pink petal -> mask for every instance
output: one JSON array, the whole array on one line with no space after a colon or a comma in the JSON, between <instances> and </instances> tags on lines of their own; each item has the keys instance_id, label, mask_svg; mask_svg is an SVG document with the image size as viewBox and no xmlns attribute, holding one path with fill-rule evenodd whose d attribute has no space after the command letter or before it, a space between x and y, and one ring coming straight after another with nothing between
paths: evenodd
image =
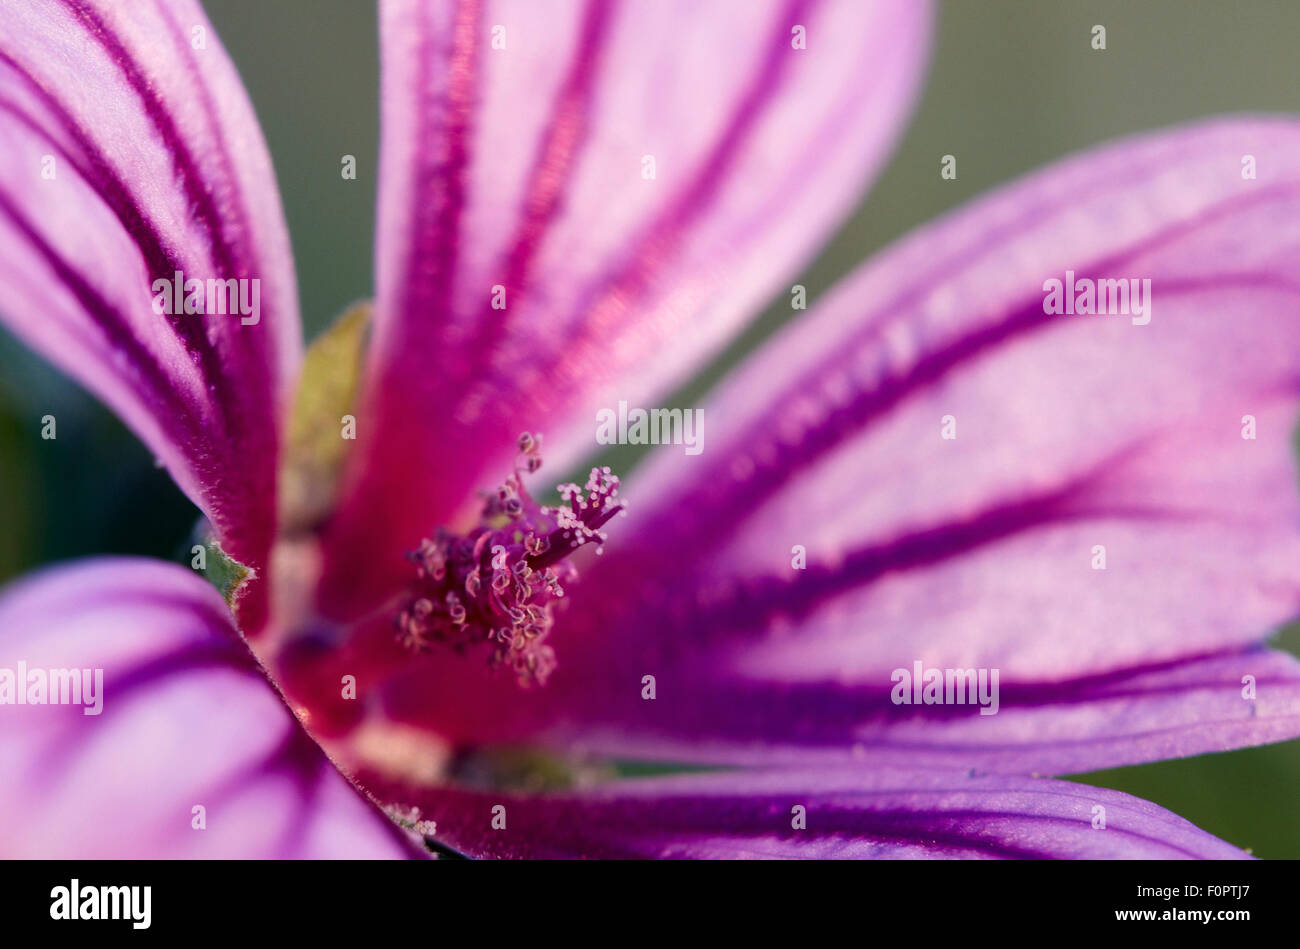
<instances>
[{"instance_id":1,"label":"pink petal","mask_svg":"<svg viewBox=\"0 0 1300 949\"><path fill-rule=\"evenodd\" d=\"M400 554L507 473L519 431L544 429L551 449L547 466L562 471L588 444L593 407L665 391L717 350L820 246L883 159L907 112L923 61L929 22L928 4L908 0L808 0L697 4L651 0L622 4L416 3L398 0L382 4L383 92L381 187L376 257L378 287L369 407L358 422L370 450L336 534L330 591L358 599L400 565ZM641 178L645 155L655 158L655 179ZM505 310L491 307L496 286L505 287ZM793 48L797 26L806 28L807 49Z\"/></svg>"},{"instance_id":2,"label":"pink petal","mask_svg":"<svg viewBox=\"0 0 1300 949\"><path fill-rule=\"evenodd\" d=\"M561 660L544 697L509 698L507 682L473 689L474 702L449 708L443 691L456 670L447 662L394 691L394 713L463 740L515 741L550 730L594 749L647 750L668 758L765 761L796 747L813 756L914 751L934 761L1057 772L1235 747L1300 735L1296 663L1255 648L1300 606L1300 494L1292 442L1300 390L1296 273L1300 260L1300 124L1264 119L1221 121L1144 137L1063 162L919 232L851 278L803 321L767 345L705 405L706 452L689 458L678 445L661 449L625 490L636 502L602 558L571 591L570 607L551 636ZM998 715L978 716L973 708L894 706L891 672L920 660L926 668L999 668L1002 699ZM1152 320L1043 314L1043 282L1065 273L1152 279ZM1242 675L1260 676L1259 702L1242 698ZM1242 180L1241 155L1255 155L1260 178ZM656 675L658 700L641 699L642 676ZM957 439L940 438L944 415L956 416ZM1242 439L1243 415L1255 416L1258 439ZM807 547L807 569L792 569L793 546ZM1095 544L1106 546L1107 569L1092 570Z\"/></svg>"},{"instance_id":3,"label":"pink petal","mask_svg":"<svg viewBox=\"0 0 1300 949\"><path fill-rule=\"evenodd\" d=\"M396 803L417 806L438 824L437 840L473 856L521 858L956 858L1235 859L1246 854L1154 804L1122 793L1054 780L884 769L841 769L806 771L750 771L623 781L568 793L525 797L499 793L441 789L415 791L389 786L374 789ZM795 829L797 807L803 808L803 829Z\"/></svg>"},{"instance_id":4,"label":"pink petal","mask_svg":"<svg viewBox=\"0 0 1300 949\"><path fill-rule=\"evenodd\" d=\"M274 526L277 421L294 374L301 345L292 257L267 150L239 77L199 5L189 0L124 4L92 0L35 0L4 5L0 13L0 282L4 321L16 334L99 396L132 427L215 525L228 554L253 567L263 567ZM259 279L258 317L235 315L159 315L152 310L154 280L171 280L178 269L186 279Z\"/></svg>"},{"instance_id":5,"label":"pink petal","mask_svg":"<svg viewBox=\"0 0 1300 949\"><path fill-rule=\"evenodd\" d=\"M342 776L298 724L239 639L223 601L210 585L183 568L144 559L98 559L52 570L18 583L0 595L0 677L25 661L27 670L103 670L98 714L86 714L95 704L7 704L0 708L0 814L0 854L7 858L390 857L421 853ZM195 829L197 806L205 808L206 829Z\"/></svg>"},{"instance_id":6,"label":"pink petal","mask_svg":"<svg viewBox=\"0 0 1300 949\"><path fill-rule=\"evenodd\" d=\"M888 673L868 683L833 680L794 682L773 677L760 679L680 672L656 678L665 700L637 720L627 702L603 721L589 714L550 735L550 741L579 743L585 753L677 762L812 765L837 765L848 759L870 762L873 767L969 767L1010 774L1068 774L1283 741L1300 735L1300 661L1276 650L1254 649L1231 654L1130 669L1062 682L1001 681L998 712L984 717L974 705L895 705ZM519 740L505 731L496 740ZM899 665L911 671L911 661Z\"/></svg>"}]
</instances>

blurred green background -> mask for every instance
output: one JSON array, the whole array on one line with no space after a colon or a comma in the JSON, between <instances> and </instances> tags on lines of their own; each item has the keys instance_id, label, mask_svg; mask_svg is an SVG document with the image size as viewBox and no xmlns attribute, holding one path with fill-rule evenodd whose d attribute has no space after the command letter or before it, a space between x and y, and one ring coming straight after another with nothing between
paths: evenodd
<instances>
[{"instance_id":1,"label":"blurred green background","mask_svg":"<svg viewBox=\"0 0 1300 949\"><path fill-rule=\"evenodd\" d=\"M1225 112L1300 112L1295 43L1300 33L1300 4L1292 0L954 0L940 5L932 66L922 102L890 166L822 255L800 279L814 298L859 261L901 233L991 187L1074 150L1125 134ZM377 139L378 58L374 9L364 0L205 0L205 6L244 77L273 154L294 243L304 321L311 336L355 299L370 296ZM133 437L105 410L0 333L0 581L54 560L105 552L172 556L192 526L196 513ZM1300 741L1257 749L1091 774L1085 780L1149 798L1262 857L1300 857ZM791 314L783 295L701 380L671 404L688 404L726 367ZM939 156L951 153L958 158L958 180L939 180ZM343 153L358 156L358 180L342 181L338 163ZM59 439L41 440L39 418L49 412L59 419ZM1107 51L1090 49L1090 28L1097 23L1107 26ZM1292 628L1279 642L1297 652L1300 632Z\"/></svg>"}]
</instances>

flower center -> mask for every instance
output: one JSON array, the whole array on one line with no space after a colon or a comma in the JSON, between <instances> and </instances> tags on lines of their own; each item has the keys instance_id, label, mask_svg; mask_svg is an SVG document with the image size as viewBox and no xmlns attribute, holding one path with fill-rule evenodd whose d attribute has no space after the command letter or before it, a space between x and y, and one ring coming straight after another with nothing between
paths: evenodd
<instances>
[{"instance_id":1,"label":"flower center","mask_svg":"<svg viewBox=\"0 0 1300 949\"><path fill-rule=\"evenodd\" d=\"M514 472L487 500L478 526L463 536L441 529L407 555L417 568L405 605L396 617L397 640L416 653L445 647L462 655L474 649L486 650L491 667L509 666L522 686L544 683L556 665L555 652L546 641L553 623L552 607L564 594L564 586L577 579L577 570L565 558L581 547L605 542L602 526L623 509L623 502L615 502L620 480L606 468L593 468L584 489L570 483L557 486L563 502L554 508L538 505L523 487L521 470L533 473L541 467L540 438L524 432L518 440L519 455Z\"/></svg>"}]
</instances>

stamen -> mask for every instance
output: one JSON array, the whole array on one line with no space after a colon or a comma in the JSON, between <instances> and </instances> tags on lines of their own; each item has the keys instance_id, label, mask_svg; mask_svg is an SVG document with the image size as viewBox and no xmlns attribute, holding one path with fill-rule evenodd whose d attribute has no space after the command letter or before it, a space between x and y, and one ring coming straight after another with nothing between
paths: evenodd
<instances>
[{"instance_id":1,"label":"stamen","mask_svg":"<svg viewBox=\"0 0 1300 949\"><path fill-rule=\"evenodd\" d=\"M509 666L522 686L544 683L556 665L555 652L546 641L553 625L552 604L565 595L565 586L577 579L577 570L565 558L581 547L606 540L602 527L625 506L616 500L620 480L607 467L593 468L584 489L572 483L557 486L564 503L553 508L538 505L523 487L522 472L534 473L541 467L541 437L526 432L520 435L514 473L487 499L479 527L460 537L441 528L406 556L417 566L406 604L396 618L398 641L417 653L443 647L461 654L485 646L492 667Z\"/></svg>"}]
</instances>

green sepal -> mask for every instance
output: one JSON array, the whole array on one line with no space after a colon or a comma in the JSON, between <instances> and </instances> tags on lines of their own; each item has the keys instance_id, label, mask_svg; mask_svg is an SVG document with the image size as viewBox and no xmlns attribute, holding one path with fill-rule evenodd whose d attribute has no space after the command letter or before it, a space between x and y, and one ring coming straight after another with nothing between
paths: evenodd
<instances>
[{"instance_id":1,"label":"green sepal","mask_svg":"<svg viewBox=\"0 0 1300 949\"><path fill-rule=\"evenodd\" d=\"M371 310L369 302L359 302L343 313L334 324L314 340L306 352L285 443L279 495L281 529L288 534L312 529L329 513L335 498L338 480L351 441L343 437L342 417L354 414Z\"/></svg>"}]
</instances>

